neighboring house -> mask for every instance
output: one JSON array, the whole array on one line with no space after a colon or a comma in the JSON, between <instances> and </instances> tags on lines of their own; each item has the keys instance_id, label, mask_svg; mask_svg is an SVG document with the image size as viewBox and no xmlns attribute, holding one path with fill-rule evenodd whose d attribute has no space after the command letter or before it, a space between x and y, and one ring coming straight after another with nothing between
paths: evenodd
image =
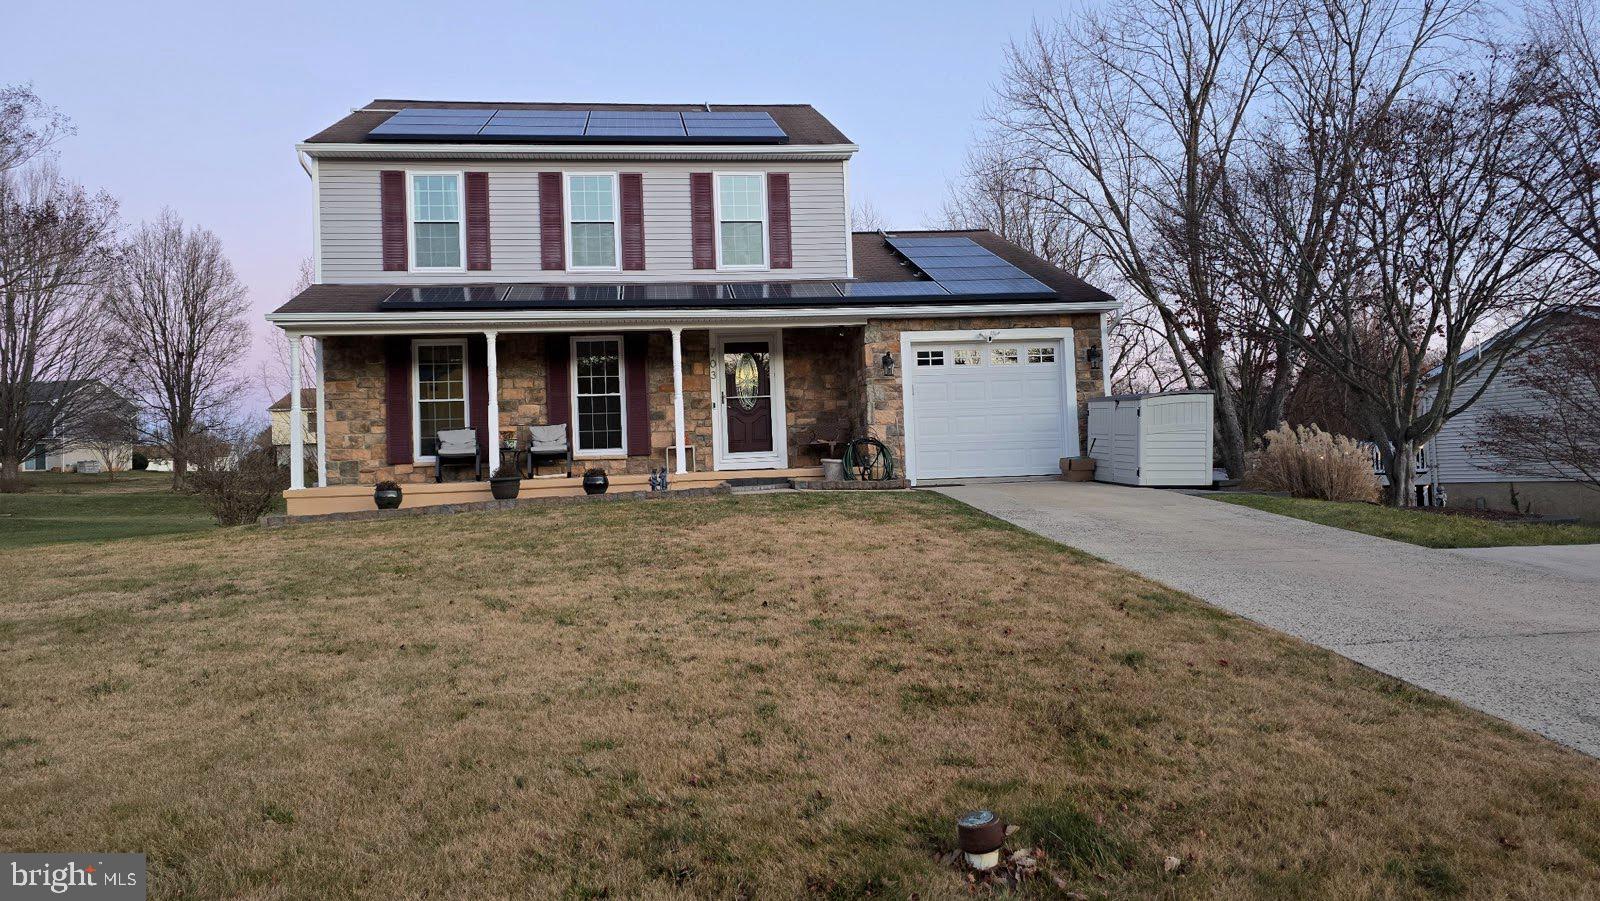
<instances>
[{"instance_id":1,"label":"neighboring house","mask_svg":"<svg viewBox=\"0 0 1600 901\"><path fill-rule=\"evenodd\" d=\"M1541 474L1511 474L1501 462L1474 446L1484 438L1482 423L1493 412L1528 413L1538 411L1540 402L1522 383L1533 370L1531 358L1524 353L1509 358L1476 403L1447 423L1431 443L1432 468L1431 477L1449 506L1600 519L1600 492L1584 487L1558 471ZM1479 347L1487 348L1510 340L1536 347L1549 330L1570 328L1576 317L1600 320L1600 307L1568 307L1506 329ZM1487 374L1480 371L1456 389L1457 402L1478 390ZM1537 377L1549 377L1542 369Z\"/></svg>"},{"instance_id":2,"label":"neighboring house","mask_svg":"<svg viewBox=\"0 0 1600 901\"><path fill-rule=\"evenodd\" d=\"M29 419L35 422L48 423L48 437L36 443L32 453L23 459L23 471L75 472L80 469L99 472L109 464L113 469L124 470L131 466L133 424L136 412L132 404L97 379L34 382L29 389ZM75 411L70 421L63 421L58 411L65 405ZM68 394L75 397L69 404L63 400Z\"/></svg>"},{"instance_id":3,"label":"neighboring house","mask_svg":"<svg viewBox=\"0 0 1600 901\"><path fill-rule=\"evenodd\" d=\"M292 459L290 446L291 440L290 417L294 399L287 393L267 408L270 422L269 439L279 465L287 466ZM301 389L300 405L302 412L303 443L314 448L318 442L315 412L315 389Z\"/></svg>"},{"instance_id":4,"label":"neighboring house","mask_svg":"<svg viewBox=\"0 0 1600 901\"><path fill-rule=\"evenodd\" d=\"M297 469L287 498L290 513L370 508L373 482L431 482L437 430L471 427L493 470L501 440L519 440L529 424L566 424L581 466L605 468L615 484L642 487L651 468L669 467L676 488L745 477L817 475L821 450L811 431L837 425L882 439L894 455L898 475L921 479L1055 473L1060 457L1080 454L1087 398L1103 393L1102 328L1114 298L987 231L850 232L849 162L858 147L810 105L459 103L378 100L297 146L313 185L315 283L267 317L289 333L317 338L321 378L309 400L291 388L290 404L303 412L322 396L323 428L291 429L291 446L318 432L316 488L304 488ZM407 505L489 497L485 483L406 486ZM526 482L523 492L577 492L576 481Z\"/></svg>"}]
</instances>

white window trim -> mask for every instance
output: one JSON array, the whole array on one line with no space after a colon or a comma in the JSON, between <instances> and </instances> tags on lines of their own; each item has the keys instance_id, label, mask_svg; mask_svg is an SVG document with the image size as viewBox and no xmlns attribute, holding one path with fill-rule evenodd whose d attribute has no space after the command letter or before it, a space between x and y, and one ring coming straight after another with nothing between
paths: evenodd
<instances>
[{"instance_id":1,"label":"white window trim","mask_svg":"<svg viewBox=\"0 0 1600 901\"><path fill-rule=\"evenodd\" d=\"M626 457L628 445L628 400L625 343L621 334L572 335L569 339L569 397L573 453L574 459L598 459ZM577 356L576 345L580 341L614 341L617 347L619 370L619 389L621 404L621 447L587 449L582 447L579 419Z\"/></svg>"},{"instance_id":2,"label":"white window trim","mask_svg":"<svg viewBox=\"0 0 1600 901\"><path fill-rule=\"evenodd\" d=\"M767 173L763 171L713 171L713 202L715 251L716 269L720 271L762 271L770 269L770 215L768 197ZM722 258L722 239L721 180L725 176L757 176L760 181L759 195L761 204L762 247L763 251L762 263L755 265L725 265Z\"/></svg>"},{"instance_id":3,"label":"white window trim","mask_svg":"<svg viewBox=\"0 0 1600 901\"><path fill-rule=\"evenodd\" d=\"M563 175L563 228L567 270L579 272L621 272L622 255L620 195L620 177L617 171L565 171ZM573 261L571 194L571 181L574 176L608 176L611 180L613 198L613 233L615 249L614 254L615 266L576 266Z\"/></svg>"},{"instance_id":4,"label":"white window trim","mask_svg":"<svg viewBox=\"0 0 1600 901\"><path fill-rule=\"evenodd\" d=\"M466 271L467 248L466 235L467 230L464 170L406 170L406 224L409 271L419 272L457 273ZM457 182L458 224L458 237L461 265L453 267L421 267L416 262L415 217L415 196L414 179L419 176L453 176Z\"/></svg>"},{"instance_id":5,"label":"white window trim","mask_svg":"<svg viewBox=\"0 0 1600 901\"><path fill-rule=\"evenodd\" d=\"M411 343L411 392L413 455L413 463L433 463L437 461L437 456L421 454L420 409L420 389L418 348L424 346L459 346L462 351L462 364L464 419L464 428L473 428L472 417L470 359L467 339L414 339Z\"/></svg>"}]
</instances>

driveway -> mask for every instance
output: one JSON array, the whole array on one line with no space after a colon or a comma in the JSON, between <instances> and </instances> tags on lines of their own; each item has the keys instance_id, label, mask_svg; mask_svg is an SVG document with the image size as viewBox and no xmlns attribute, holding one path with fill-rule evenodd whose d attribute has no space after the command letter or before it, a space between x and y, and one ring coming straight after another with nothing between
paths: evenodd
<instances>
[{"instance_id":1,"label":"driveway","mask_svg":"<svg viewBox=\"0 0 1600 901\"><path fill-rule=\"evenodd\" d=\"M937 490L1029 530L1096 555L1236 613L1540 733L1591 755L1600 756L1600 567L1578 550L1566 566L1527 562L1538 554L1478 555L1418 547L1176 492L1085 483L1041 482L971 483Z\"/></svg>"}]
</instances>

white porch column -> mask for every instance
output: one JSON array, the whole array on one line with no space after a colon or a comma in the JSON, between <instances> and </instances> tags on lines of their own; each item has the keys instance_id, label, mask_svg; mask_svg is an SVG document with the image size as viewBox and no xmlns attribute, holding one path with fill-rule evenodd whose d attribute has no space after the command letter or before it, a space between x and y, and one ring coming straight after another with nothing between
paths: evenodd
<instances>
[{"instance_id":1,"label":"white porch column","mask_svg":"<svg viewBox=\"0 0 1600 901\"><path fill-rule=\"evenodd\" d=\"M301 335L289 332L290 358L290 449L291 490L297 490L305 488L303 467L304 423L301 396L302 375L301 358L302 352Z\"/></svg>"},{"instance_id":2,"label":"white porch column","mask_svg":"<svg viewBox=\"0 0 1600 901\"><path fill-rule=\"evenodd\" d=\"M686 439L683 386L681 335L682 327L671 327L672 344L674 424L676 448L676 473L681 474L686 473Z\"/></svg>"},{"instance_id":3,"label":"white porch column","mask_svg":"<svg viewBox=\"0 0 1600 901\"><path fill-rule=\"evenodd\" d=\"M484 332L486 340L486 362L488 391L487 408L489 440L489 447L486 452L491 476L498 470L500 463L500 411L498 393L497 331L489 330Z\"/></svg>"},{"instance_id":4,"label":"white porch column","mask_svg":"<svg viewBox=\"0 0 1600 901\"><path fill-rule=\"evenodd\" d=\"M316 413L315 439L317 443L317 487L327 487L327 460L324 339L318 335L315 339L316 355L316 393L315 397Z\"/></svg>"}]
</instances>

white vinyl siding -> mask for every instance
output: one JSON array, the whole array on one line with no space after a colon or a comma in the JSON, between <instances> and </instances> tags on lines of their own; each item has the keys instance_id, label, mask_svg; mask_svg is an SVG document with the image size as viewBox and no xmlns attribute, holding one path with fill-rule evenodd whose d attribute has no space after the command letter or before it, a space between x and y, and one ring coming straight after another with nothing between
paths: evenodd
<instances>
[{"instance_id":1,"label":"white vinyl siding","mask_svg":"<svg viewBox=\"0 0 1600 901\"><path fill-rule=\"evenodd\" d=\"M690 172L789 172L794 269L781 270L783 279L835 279L847 277L847 243L843 162L687 163L597 161L592 163L489 161L453 165L489 174L492 271L387 272L382 269L379 171L391 169L425 169L423 165L347 160L319 160L319 175L322 281L328 283L440 284L494 281L555 282L594 282L761 281L775 277L766 269L711 271L693 268L689 184ZM547 171L607 173L640 172L642 176L647 271L558 271L542 269L539 224L538 174Z\"/></svg>"},{"instance_id":2,"label":"white vinyl siding","mask_svg":"<svg viewBox=\"0 0 1600 901\"><path fill-rule=\"evenodd\" d=\"M1481 439L1481 424L1491 412L1534 413L1539 411L1541 404L1518 383L1517 374L1527 364L1525 360L1514 360L1507 363L1494 378L1481 398L1464 412L1447 422L1430 445L1430 462L1439 483L1516 481L1520 482L1565 481L1554 475L1545 477L1504 474L1496 470L1494 461L1470 450L1470 446ZM1453 403L1458 405L1482 385L1485 373L1479 373L1463 382L1455 391Z\"/></svg>"}]
</instances>

